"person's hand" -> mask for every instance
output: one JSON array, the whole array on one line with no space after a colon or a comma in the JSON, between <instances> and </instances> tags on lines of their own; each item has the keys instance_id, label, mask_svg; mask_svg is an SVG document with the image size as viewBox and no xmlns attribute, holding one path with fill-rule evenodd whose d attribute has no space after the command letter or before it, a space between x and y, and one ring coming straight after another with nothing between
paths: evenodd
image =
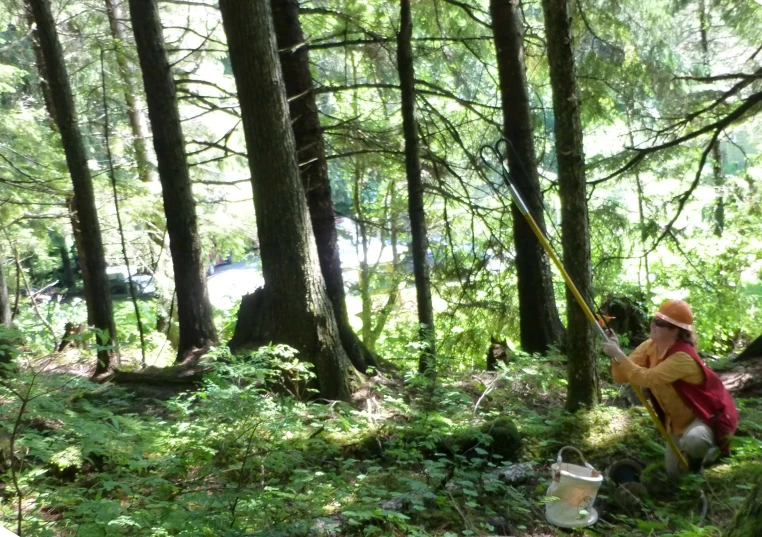
<instances>
[{"instance_id":1,"label":"person's hand","mask_svg":"<svg viewBox=\"0 0 762 537\"><path fill-rule=\"evenodd\" d=\"M623 351L619 347L618 343L614 340L610 340L602 344L602 349L605 354L618 363L619 363L627 358Z\"/></svg>"},{"instance_id":2,"label":"person's hand","mask_svg":"<svg viewBox=\"0 0 762 537\"><path fill-rule=\"evenodd\" d=\"M604 331L604 332L608 339L618 345L619 343L618 335L611 329L607 327Z\"/></svg>"}]
</instances>

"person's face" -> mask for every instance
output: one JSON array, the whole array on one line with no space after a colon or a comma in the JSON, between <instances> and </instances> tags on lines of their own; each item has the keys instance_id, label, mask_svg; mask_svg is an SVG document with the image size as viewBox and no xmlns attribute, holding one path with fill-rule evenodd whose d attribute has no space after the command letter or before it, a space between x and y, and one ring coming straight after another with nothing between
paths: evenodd
<instances>
[{"instance_id":1,"label":"person's face","mask_svg":"<svg viewBox=\"0 0 762 537\"><path fill-rule=\"evenodd\" d=\"M679 328L660 318L655 316L652 319L650 326L650 331L651 339L658 343L666 342L670 342L677 338Z\"/></svg>"}]
</instances>

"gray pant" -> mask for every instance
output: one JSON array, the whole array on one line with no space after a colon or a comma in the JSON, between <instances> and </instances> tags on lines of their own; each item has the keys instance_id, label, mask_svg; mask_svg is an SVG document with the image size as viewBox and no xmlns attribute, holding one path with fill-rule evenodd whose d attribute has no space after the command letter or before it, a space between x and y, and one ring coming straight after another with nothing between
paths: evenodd
<instances>
[{"instance_id":1,"label":"gray pant","mask_svg":"<svg viewBox=\"0 0 762 537\"><path fill-rule=\"evenodd\" d=\"M682 435L671 434L671 436L680 450L689 460L701 461L707 453L715 444L714 433L708 426L699 419L695 419L688 427ZM681 471L680 463L676 455L671 448L667 444L665 456L665 463L667 472L670 478L675 479L679 478Z\"/></svg>"}]
</instances>

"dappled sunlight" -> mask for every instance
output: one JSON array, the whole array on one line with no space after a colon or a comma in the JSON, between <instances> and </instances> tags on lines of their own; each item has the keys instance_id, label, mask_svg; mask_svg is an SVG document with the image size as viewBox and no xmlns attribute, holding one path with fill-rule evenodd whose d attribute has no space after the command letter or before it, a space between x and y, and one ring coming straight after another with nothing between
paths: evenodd
<instances>
[{"instance_id":1,"label":"dappled sunlight","mask_svg":"<svg viewBox=\"0 0 762 537\"><path fill-rule=\"evenodd\" d=\"M518 536L555 534L542 523L542 500L549 476L547 466L562 445L577 446L596 469L603 470L615 459L636 456L653 463L661 476L661 443L642 409L606 407L566 414L559 403L538 403L551 389L555 367L514 365L507 381L498 373L453 378L433 386L412 375L407 381L369 382L356 405L308 403L269 393L245 381L226 364L210 378L203 389L169 399L159 414L143 413L145 403L124 389L105 390L80 378L77 384L61 385L58 375L40 376L41 387L57 386L42 404L30 407L30 421L40 415L39 430L26 430L21 443L30 449L24 473L29 484L27 517L49 521L41 506L56 506L54 512L74 513L105 501L104 508L125 522L156 528L166 524L197 525L219 528L229 525L232 505L241 528L269 528L292 536L312 528L331 528L343 535L358 535L354 528L380 527L388 535L414 532L435 536L467 527L497 527ZM762 459L760 444L752 438L739 439L737 456L706 471L707 492L716 508L712 520L722 524L739 505ZM674 500L676 508L694 509L698 492L692 480ZM510 436L495 436L501 419L521 436L521 448L506 450ZM514 462L528 463L528 475L509 483L502 472ZM148 499L160 509L150 510L130 500L127 489ZM78 400L66 414L56 411L73 397ZM665 521L674 515L666 504L660 506ZM93 528L105 522L101 518L82 523ZM174 505L185 510L185 519L176 518ZM7 421L16 406L4 405ZM79 494L83 482L93 491ZM253 367L243 362L241 373ZM43 417L53 413L58 421Z\"/></svg>"},{"instance_id":2,"label":"dappled sunlight","mask_svg":"<svg viewBox=\"0 0 762 537\"><path fill-rule=\"evenodd\" d=\"M587 415L582 419L587 422L587 432L585 440L586 445L591 449L596 451L610 446L624 439L633 430L632 414L617 408L599 415L594 415L595 411L584 413Z\"/></svg>"},{"instance_id":3,"label":"dappled sunlight","mask_svg":"<svg viewBox=\"0 0 762 537\"><path fill-rule=\"evenodd\" d=\"M26 480L25 517L45 525L102 506L103 518L81 520L92 530L106 523L104 516L118 517L122 528L162 526L228 528L232 511L241 529L266 528L295 535L319 529L353 537L365 528L377 527L387 534L443 535L473 527L489 535L491 526L510 536L554 535L541 520L550 465L563 445L575 445L600 472L616 460L633 457L651 465L655 476L662 476L663 443L643 409L602 406L568 415L563 409L566 386L566 365L563 355L536 356L514 350L496 372L450 371L435 382L414 373L366 378L349 404L341 402L311 403L266 391L268 374L284 374L275 364L295 359L284 348L270 347L251 352L245 359L214 348L215 370L196 391L103 387L71 375L76 364L92 364L89 352L76 349L49 356L24 354L19 362L27 372L39 370L37 391L51 393L30 406L20 442L30 452L21 473ZM713 505L712 524L725 525L747 493L762 460L762 443L745 435L736 439L733 458L707 470L705 490ZM656 521L650 528L677 529L677 520L696 521L695 509L702 485L691 476L671 498L653 498ZM602 488L600 510L608 524L631 529L632 520L623 517ZM744 434L757 435L759 406L751 398L740 403ZM19 406L13 396L3 392L5 422ZM506 481L515 462L527 465L516 482ZM417 355L405 347L396 356L414 364ZM291 369L294 375L310 375L310 367ZM130 493L149 498L143 503L130 502ZM81 495L83 483L93 489ZM606 394L615 392L604 384Z\"/></svg>"},{"instance_id":4,"label":"dappled sunlight","mask_svg":"<svg viewBox=\"0 0 762 537\"><path fill-rule=\"evenodd\" d=\"M583 451L588 459L594 462L597 468L602 469L616 459L630 456L634 446L643 451L643 455L653 454L660 449L660 440L658 434L653 429L647 417L639 409L623 409L611 407L598 407L591 410L582 410L572 415L560 415L547 426L547 432L544 440L540 442L541 450L547 458L555 458L555 450L564 445L572 445Z\"/></svg>"}]
</instances>

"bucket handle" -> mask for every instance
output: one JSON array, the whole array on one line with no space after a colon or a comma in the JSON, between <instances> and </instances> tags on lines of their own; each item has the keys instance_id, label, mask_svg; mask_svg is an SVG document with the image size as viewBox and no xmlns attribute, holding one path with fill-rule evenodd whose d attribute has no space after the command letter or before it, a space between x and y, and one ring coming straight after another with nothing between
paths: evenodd
<instances>
[{"instance_id":1,"label":"bucket handle","mask_svg":"<svg viewBox=\"0 0 762 537\"><path fill-rule=\"evenodd\" d=\"M595 470L593 466L588 463L585 458L581 451L576 448L572 446L564 446L558 451L557 461L559 465L563 462L563 452L568 449L568 450L572 450L578 454L583 463L585 467L591 470Z\"/></svg>"}]
</instances>

